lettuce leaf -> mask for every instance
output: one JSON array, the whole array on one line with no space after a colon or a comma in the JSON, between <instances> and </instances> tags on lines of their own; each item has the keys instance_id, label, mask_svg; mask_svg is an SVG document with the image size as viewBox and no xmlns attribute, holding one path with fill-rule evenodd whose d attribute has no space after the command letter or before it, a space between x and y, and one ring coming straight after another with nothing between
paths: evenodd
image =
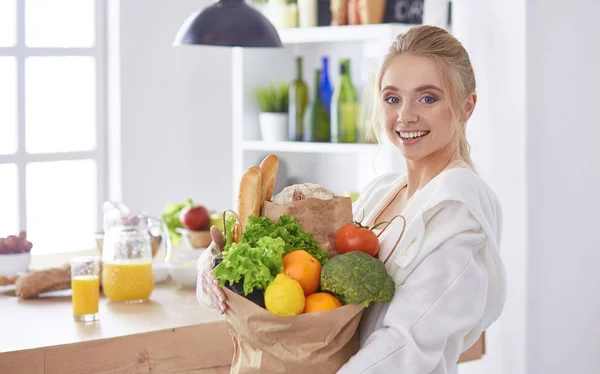
<instances>
[{"instance_id":1,"label":"lettuce leaf","mask_svg":"<svg viewBox=\"0 0 600 374\"><path fill-rule=\"evenodd\" d=\"M224 260L214 268L214 275L220 280L221 287L225 286L227 282L233 284L243 280L243 289L246 296L255 289L264 290L271 283L277 274L283 271L282 259L284 255L285 242L280 238L263 237L257 241L255 246L243 242L231 244L228 249L223 252Z\"/></svg>"},{"instance_id":2,"label":"lettuce leaf","mask_svg":"<svg viewBox=\"0 0 600 374\"><path fill-rule=\"evenodd\" d=\"M226 240L223 252L223 261L214 268L213 272L220 281L221 288L227 284L232 285L243 280L243 289L246 296L256 289L264 291L278 273L283 271L282 257L295 250L301 249L305 250L314 257L323 265L328 261L328 254L324 249L320 248L317 242L311 234L302 231L301 226L293 217L285 215L280 217L277 223L265 217L250 216L245 230L239 243L233 243L232 234L235 219L226 220L225 238Z\"/></svg>"},{"instance_id":3,"label":"lettuce leaf","mask_svg":"<svg viewBox=\"0 0 600 374\"><path fill-rule=\"evenodd\" d=\"M249 216L248 220L248 224L243 234L241 242L247 243L253 246L263 237L280 238L285 241L285 255L297 249L302 249L306 251L315 258L323 265L328 261L328 253L323 249L319 247L318 243L314 238L312 234L302 231L301 226L292 216L286 215L282 215L276 223L266 217Z\"/></svg>"}]
</instances>

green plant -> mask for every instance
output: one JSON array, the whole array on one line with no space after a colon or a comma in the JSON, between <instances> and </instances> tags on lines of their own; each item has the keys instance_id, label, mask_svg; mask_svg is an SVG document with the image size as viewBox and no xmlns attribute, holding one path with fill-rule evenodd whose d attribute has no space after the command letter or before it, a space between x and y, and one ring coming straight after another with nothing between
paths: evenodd
<instances>
[{"instance_id":1,"label":"green plant","mask_svg":"<svg viewBox=\"0 0 600 374\"><path fill-rule=\"evenodd\" d=\"M266 113L287 113L289 104L289 86L287 83L273 84L257 88L255 92L256 98L261 112Z\"/></svg>"}]
</instances>

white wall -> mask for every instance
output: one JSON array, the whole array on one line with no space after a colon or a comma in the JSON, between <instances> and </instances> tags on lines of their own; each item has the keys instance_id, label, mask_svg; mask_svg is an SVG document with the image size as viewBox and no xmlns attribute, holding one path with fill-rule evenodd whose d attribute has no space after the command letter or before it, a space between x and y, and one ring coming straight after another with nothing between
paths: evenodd
<instances>
[{"instance_id":1,"label":"white wall","mask_svg":"<svg viewBox=\"0 0 600 374\"><path fill-rule=\"evenodd\" d=\"M467 132L472 148L472 155L479 172L497 193L502 205L504 219L501 252L507 271L508 283L508 294L503 316L487 331L486 347L487 353L482 360L460 365L460 374L537 374L542 372L527 371L525 366L526 288L526 204L525 141L525 0L508 0L500 2L473 0L453 1L453 32L469 52L475 70L478 89L478 103L473 116L467 127Z\"/></svg>"},{"instance_id":2,"label":"white wall","mask_svg":"<svg viewBox=\"0 0 600 374\"><path fill-rule=\"evenodd\" d=\"M600 148L597 141L600 137L599 96L600 78L600 31L597 26L600 9L600 2L591 0L530 0L527 4L527 86L528 128L527 140L529 257L528 264L528 373L562 373L595 374L600 372L600 243L599 217L600 205Z\"/></svg>"},{"instance_id":3,"label":"white wall","mask_svg":"<svg viewBox=\"0 0 600 374\"><path fill-rule=\"evenodd\" d=\"M174 48L172 42L181 23L197 9L211 3L211 0L119 0L120 9L119 27L120 31L119 46L114 46L120 55L119 73L120 77L120 124L111 124L120 137L120 146L116 143L120 152L120 170L112 181L112 196L137 209L144 209L154 215L161 213L166 202L179 202L189 197L211 209L225 209L229 207L231 194L228 189L232 186L230 170L220 165L231 165L230 143L231 139L231 52L228 48L187 46Z\"/></svg>"},{"instance_id":4,"label":"white wall","mask_svg":"<svg viewBox=\"0 0 600 374\"><path fill-rule=\"evenodd\" d=\"M600 313L600 231L593 225L599 221L600 148L595 144L600 137L600 121L595 111L600 83L600 32L591 26L600 14L600 3L589 0L574 0L569 3L557 0L513 0L499 1L454 0L454 32L470 52L478 80L479 104L468 128L475 161L482 175L496 191L503 205L504 225L502 252L508 275L508 298L503 317L488 331L487 354L483 360L461 365L459 374L518 374L599 373ZM165 202L182 200L190 196L216 209L228 208L232 194L231 171L220 168L220 161L231 165L231 153L219 151L230 147L231 115L229 99L232 87L230 50L215 48L172 48L171 43L180 22L198 7L212 2L208 0L121 0L120 74L122 81L120 123L122 165L115 193L126 203L159 215Z\"/></svg>"},{"instance_id":5,"label":"white wall","mask_svg":"<svg viewBox=\"0 0 600 374\"><path fill-rule=\"evenodd\" d=\"M597 145L600 131L595 99L600 81L600 33L594 25L600 12L600 3L586 0L566 2L557 0L486 2L454 1L454 32L471 53L478 79L480 103L468 130L474 147L473 153L483 175L499 194L505 214L502 252L509 278L508 298L504 314L489 332L487 343L488 353L483 360L462 365L460 374L491 373L555 374L570 373L592 374L600 372L600 357L597 352L600 341L600 273L598 269L600 232L595 226L600 203L597 186L600 182L600 150Z\"/></svg>"}]
</instances>

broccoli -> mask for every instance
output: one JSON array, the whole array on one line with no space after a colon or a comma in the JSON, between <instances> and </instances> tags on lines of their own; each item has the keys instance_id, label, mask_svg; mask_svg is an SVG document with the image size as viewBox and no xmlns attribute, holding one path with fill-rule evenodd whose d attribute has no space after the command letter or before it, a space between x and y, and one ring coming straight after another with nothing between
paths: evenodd
<instances>
[{"instance_id":1,"label":"broccoli","mask_svg":"<svg viewBox=\"0 0 600 374\"><path fill-rule=\"evenodd\" d=\"M379 260L363 252L357 251L353 251L347 253L335 256L328 261L322 268L321 275L321 290L330 292L335 295L344 305L349 304L362 304L367 308L371 302L378 302L383 303L391 301L395 290L395 282L387 273L384 264Z\"/></svg>"}]
</instances>

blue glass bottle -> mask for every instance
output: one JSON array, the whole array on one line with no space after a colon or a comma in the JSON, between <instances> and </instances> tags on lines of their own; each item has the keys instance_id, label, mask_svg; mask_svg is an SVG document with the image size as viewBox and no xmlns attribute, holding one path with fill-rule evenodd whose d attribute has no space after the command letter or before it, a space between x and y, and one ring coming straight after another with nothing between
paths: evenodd
<instances>
[{"instance_id":1,"label":"blue glass bottle","mask_svg":"<svg viewBox=\"0 0 600 374\"><path fill-rule=\"evenodd\" d=\"M328 57L324 56L322 58L321 80L320 83L320 94L323 101L326 107L328 114L331 110L331 102L333 94L333 88L330 81L329 76L329 61Z\"/></svg>"}]
</instances>

